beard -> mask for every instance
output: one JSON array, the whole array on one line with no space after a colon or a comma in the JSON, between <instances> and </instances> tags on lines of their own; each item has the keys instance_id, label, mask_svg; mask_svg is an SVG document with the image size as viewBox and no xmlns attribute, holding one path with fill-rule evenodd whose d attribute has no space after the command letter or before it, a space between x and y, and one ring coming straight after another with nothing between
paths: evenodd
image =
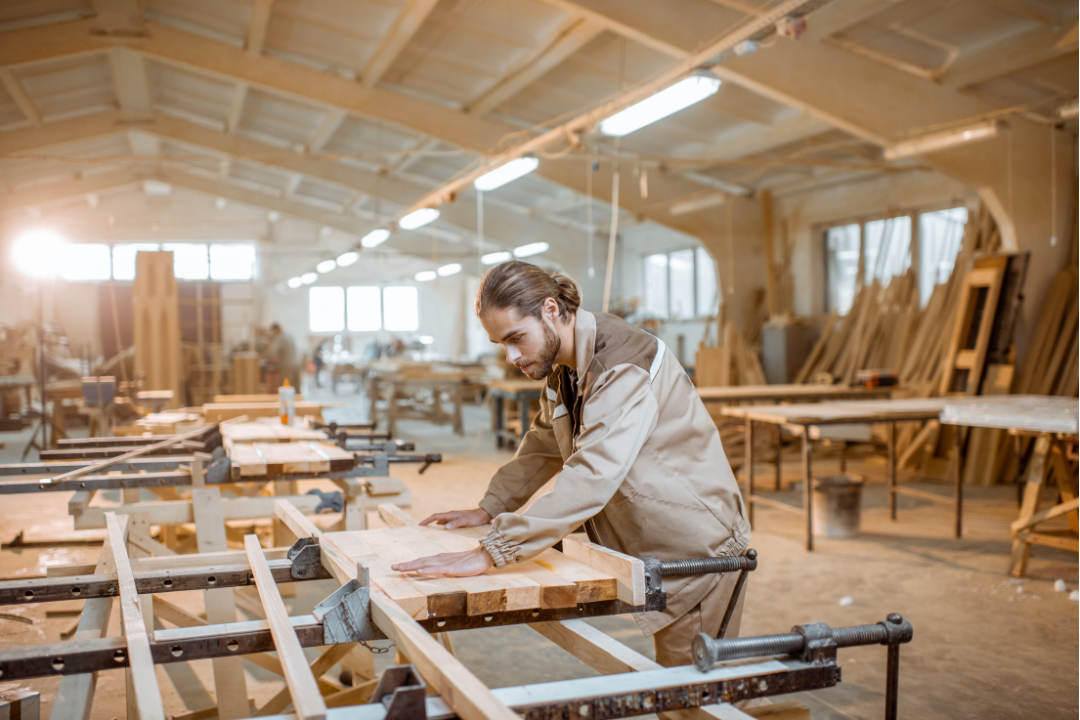
<instances>
[{"instance_id":1,"label":"beard","mask_svg":"<svg viewBox=\"0 0 1080 720\"><path fill-rule=\"evenodd\" d=\"M561 349L561 339L553 328L544 323L544 343L537 358L524 359L518 362L517 366L525 375L534 380L543 380L552 373L555 358ZM523 368L529 365L535 366L531 372L526 372Z\"/></svg>"}]
</instances>

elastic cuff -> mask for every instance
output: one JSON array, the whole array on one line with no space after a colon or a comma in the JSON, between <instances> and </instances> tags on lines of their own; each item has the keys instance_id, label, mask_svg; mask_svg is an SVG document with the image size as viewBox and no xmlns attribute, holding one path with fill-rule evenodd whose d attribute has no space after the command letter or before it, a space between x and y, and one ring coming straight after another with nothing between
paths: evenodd
<instances>
[{"instance_id":1,"label":"elastic cuff","mask_svg":"<svg viewBox=\"0 0 1080 720\"><path fill-rule=\"evenodd\" d=\"M487 536L479 541L480 543L491 556L496 566L500 568L512 563L517 562L516 552L516 548L511 546L498 531L493 529Z\"/></svg>"}]
</instances>

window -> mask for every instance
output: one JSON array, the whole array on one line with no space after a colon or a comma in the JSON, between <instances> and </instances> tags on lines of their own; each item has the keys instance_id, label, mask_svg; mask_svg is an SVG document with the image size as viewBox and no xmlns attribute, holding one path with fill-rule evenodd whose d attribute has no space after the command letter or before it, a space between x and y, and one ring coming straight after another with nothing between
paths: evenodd
<instances>
[{"instance_id":1,"label":"window","mask_svg":"<svg viewBox=\"0 0 1080 720\"><path fill-rule=\"evenodd\" d=\"M949 209L919 214L919 274L920 304L925 307L931 296L935 285L946 282L953 268L962 240L967 219L967 210L963 206Z\"/></svg>"},{"instance_id":2,"label":"window","mask_svg":"<svg viewBox=\"0 0 1080 720\"><path fill-rule=\"evenodd\" d=\"M312 332L339 332L345 329L345 293L343 287L311 287L309 291L309 324Z\"/></svg>"},{"instance_id":3,"label":"window","mask_svg":"<svg viewBox=\"0 0 1080 720\"><path fill-rule=\"evenodd\" d=\"M136 255L138 251L150 252L159 251L159 244L143 243L132 243L130 244L118 244L113 247L112 256L113 278L117 280L131 280L135 279L136 261Z\"/></svg>"},{"instance_id":4,"label":"window","mask_svg":"<svg viewBox=\"0 0 1080 720\"><path fill-rule=\"evenodd\" d=\"M210 278L216 281L245 281L253 279L256 254L255 245L248 243L238 244L213 244L209 246Z\"/></svg>"},{"instance_id":5,"label":"window","mask_svg":"<svg viewBox=\"0 0 1080 720\"><path fill-rule=\"evenodd\" d=\"M172 251L174 255L174 276L180 280L209 280L209 261L206 244L196 243L186 243L184 244L162 244L161 249L165 251Z\"/></svg>"},{"instance_id":6,"label":"window","mask_svg":"<svg viewBox=\"0 0 1080 720\"><path fill-rule=\"evenodd\" d=\"M111 267L110 246L102 244L72 243L66 250L62 262L61 275L65 280L74 281L95 281L108 280L111 275Z\"/></svg>"},{"instance_id":7,"label":"window","mask_svg":"<svg viewBox=\"0 0 1080 720\"><path fill-rule=\"evenodd\" d=\"M644 299L645 313L650 317L666 319L668 315L668 258L667 254L654 254L645 258Z\"/></svg>"},{"instance_id":8,"label":"window","mask_svg":"<svg viewBox=\"0 0 1080 720\"><path fill-rule=\"evenodd\" d=\"M876 279L886 286L892 277L901 275L911 266L911 217L906 215L867 222L864 227L865 282L869 283Z\"/></svg>"},{"instance_id":9,"label":"window","mask_svg":"<svg viewBox=\"0 0 1080 720\"><path fill-rule=\"evenodd\" d=\"M418 295L417 288L412 286L401 286L399 287L387 287L383 289L384 326L387 331L394 331L410 332L418 330Z\"/></svg>"},{"instance_id":10,"label":"window","mask_svg":"<svg viewBox=\"0 0 1080 720\"><path fill-rule=\"evenodd\" d=\"M377 331L382 328L382 314L381 291L379 287L358 287L347 288L346 310L349 330L355 332L364 332Z\"/></svg>"},{"instance_id":11,"label":"window","mask_svg":"<svg viewBox=\"0 0 1080 720\"><path fill-rule=\"evenodd\" d=\"M713 316L719 311L719 298L715 265L711 256L706 249L698 247L696 251L696 295L697 308L699 316Z\"/></svg>"},{"instance_id":12,"label":"window","mask_svg":"<svg viewBox=\"0 0 1080 720\"><path fill-rule=\"evenodd\" d=\"M714 315L718 309L719 297L717 277L714 262L706 250L701 247L649 255L644 258L644 312L648 317L664 319L683 320Z\"/></svg>"},{"instance_id":13,"label":"window","mask_svg":"<svg viewBox=\"0 0 1080 720\"><path fill-rule=\"evenodd\" d=\"M945 282L952 270L962 240L968 212L963 206L941 210L918 213L913 212L864 222L830 227L825 230L824 242L826 259L826 294L827 310L834 310L843 315L849 311L861 283L867 284L877 280L884 286L892 279L916 268L921 306L926 306L936 284ZM917 246L912 241L916 228L918 240Z\"/></svg>"}]
</instances>

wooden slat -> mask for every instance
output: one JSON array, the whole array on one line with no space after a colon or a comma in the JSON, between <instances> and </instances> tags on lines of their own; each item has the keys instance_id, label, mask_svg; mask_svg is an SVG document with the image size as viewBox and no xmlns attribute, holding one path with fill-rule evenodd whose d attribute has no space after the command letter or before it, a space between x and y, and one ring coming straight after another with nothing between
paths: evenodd
<instances>
[{"instance_id":1,"label":"wooden slat","mask_svg":"<svg viewBox=\"0 0 1080 720\"><path fill-rule=\"evenodd\" d=\"M121 607L121 620L132 677L131 687L136 697L127 699L129 708L134 707L140 720L165 720L165 715L141 608L140 599L136 590L134 578L124 544L124 531L116 515L112 513L106 513L107 542L113 554Z\"/></svg>"},{"instance_id":2,"label":"wooden slat","mask_svg":"<svg viewBox=\"0 0 1080 720\"><path fill-rule=\"evenodd\" d=\"M388 503L378 504L377 508L380 518L390 527L399 527L418 526L418 522L410 515L398 506Z\"/></svg>"},{"instance_id":3,"label":"wooden slat","mask_svg":"<svg viewBox=\"0 0 1080 720\"><path fill-rule=\"evenodd\" d=\"M593 543L579 541L570 537L563 539L564 554L591 567L612 573L618 582L618 598L634 606L643 606L645 602L644 564L641 560Z\"/></svg>"},{"instance_id":4,"label":"wooden slat","mask_svg":"<svg viewBox=\"0 0 1080 720\"><path fill-rule=\"evenodd\" d=\"M60 720L89 720L97 676L96 672L87 674L63 676L60 681L50 717ZM93 598L85 601L75 634L70 640L74 643L98 639L107 635L112 610L113 598ZM103 547L93 574L110 575L115 574L115 565L111 544L106 542ZM128 521L127 515L117 518L121 539L125 537Z\"/></svg>"},{"instance_id":5,"label":"wooden slat","mask_svg":"<svg viewBox=\"0 0 1080 720\"><path fill-rule=\"evenodd\" d=\"M317 679L324 674L345 655L352 651L356 644L351 642L332 646L321 654L309 667L312 676ZM285 687L255 713L255 717L266 716L281 712L289 705L291 698L289 689Z\"/></svg>"},{"instance_id":6,"label":"wooden slat","mask_svg":"<svg viewBox=\"0 0 1080 720\"><path fill-rule=\"evenodd\" d=\"M257 536L252 534L245 537L245 548L256 584L265 609L268 621L297 717L303 720L323 720L326 715L326 707L316 681L309 668L301 646L294 630Z\"/></svg>"}]
</instances>

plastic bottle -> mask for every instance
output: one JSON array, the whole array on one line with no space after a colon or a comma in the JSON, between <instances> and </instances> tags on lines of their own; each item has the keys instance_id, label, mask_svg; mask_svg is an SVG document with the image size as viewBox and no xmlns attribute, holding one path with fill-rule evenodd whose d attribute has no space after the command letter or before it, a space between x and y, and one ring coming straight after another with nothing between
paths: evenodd
<instances>
[{"instance_id":1,"label":"plastic bottle","mask_svg":"<svg viewBox=\"0 0 1080 720\"><path fill-rule=\"evenodd\" d=\"M291 425L295 416L295 400L296 390L291 385L287 377L279 389L279 409L281 421L283 425Z\"/></svg>"}]
</instances>

